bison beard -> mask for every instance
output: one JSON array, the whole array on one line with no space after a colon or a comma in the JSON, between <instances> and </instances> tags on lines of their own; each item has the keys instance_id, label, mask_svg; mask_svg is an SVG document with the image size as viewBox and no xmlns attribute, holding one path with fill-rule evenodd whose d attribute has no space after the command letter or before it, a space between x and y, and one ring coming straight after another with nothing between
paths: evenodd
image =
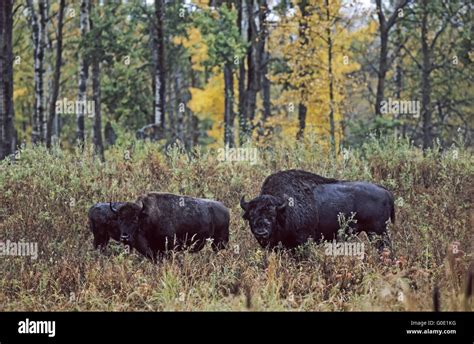
<instances>
[{"instance_id":1,"label":"bison beard","mask_svg":"<svg viewBox=\"0 0 474 344\"><path fill-rule=\"evenodd\" d=\"M271 248L281 245L286 248L294 248L306 242L311 238L317 241L335 239L339 229L338 214L343 213L347 219L354 211L356 223L351 226L354 232L366 231L370 237L382 234L383 240L378 243L378 248L382 249L385 245L391 245L386 229L386 222L390 219L394 222L394 204L392 194L384 188L374 184L363 182L340 181L335 179L322 177L312 173L300 170L289 170L275 173L265 179L259 196L247 203L242 196L241 206L244 211L243 218L248 221L252 232L261 246Z\"/></svg>"},{"instance_id":2,"label":"bison beard","mask_svg":"<svg viewBox=\"0 0 474 344\"><path fill-rule=\"evenodd\" d=\"M155 260L157 254L171 250L181 250L189 248L193 253L201 250L205 245L207 239L212 239L212 247L214 251L225 248L229 239L229 211L222 203L211 200L195 198L164 193L149 193L141 197L135 202L128 202L121 206L117 213L121 236L121 241L129 245L150 259Z\"/></svg>"}]
</instances>

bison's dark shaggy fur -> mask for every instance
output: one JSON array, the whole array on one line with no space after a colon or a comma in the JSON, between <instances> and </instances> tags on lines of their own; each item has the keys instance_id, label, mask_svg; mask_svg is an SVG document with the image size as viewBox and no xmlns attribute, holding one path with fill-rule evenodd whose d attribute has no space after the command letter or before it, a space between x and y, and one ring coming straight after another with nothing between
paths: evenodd
<instances>
[{"instance_id":1,"label":"bison's dark shaggy fur","mask_svg":"<svg viewBox=\"0 0 474 344\"><path fill-rule=\"evenodd\" d=\"M222 203L212 200L195 198L165 193L149 193L138 198L136 202L126 203L120 207L117 212L122 242L130 245L146 256L154 260L159 252L189 248L194 252L202 249L207 239L212 239L212 248L216 251L225 247L229 239L229 211Z\"/></svg>"},{"instance_id":2,"label":"bison's dark shaggy fur","mask_svg":"<svg viewBox=\"0 0 474 344\"><path fill-rule=\"evenodd\" d=\"M301 170L294 170L281 171L273 174L267 177L264 182L261 189L261 194L268 194L283 197L287 194L295 194L293 193L303 194L310 196L315 185L335 183L340 181L336 179L323 177L316 174Z\"/></svg>"},{"instance_id":3,"label":"bison's dark shaggy fur","mask_svg":"<svg viewBox=\"0 0 474 344\"><path fill-rule=\"evenodd\" d=\"M386 235L386 221L390 218L394 221L394 206L393 197L389 191L372 183L341 181L335 179L322 177L309 172L298 170L290 170L276 173L266 178L264 182L259 196L249 202L242 198L241 206L245 211L243 218L248 220L253 234L262 247L274 247L281 243L284 247L291 248L301 245L311 238L317 240L335 238L339 228L338 213L344 214L346 219L350 217L352 212L356 213L355 217L356 223L351 225L355 232L365 231L371 236L375 234Z\"/></svg>"},{"instance_id":4,"label":"bison's dark shaggy fur","mask_svg":"<svg viewBox=\"0 0 474 344\"><path fill-rule=\"evenodd\" d=\"M100 248L104 249L107 245L110 239L111 238L117 241L120 241L120 231L117 220L117 216L110 208L110 203L97 203L91 207L88 212L89 223L89 227L94 236L93 243L95 249ZM114 208L119 208L124 204L120 202L113 203Z\"/></svg>"}]
</instances>

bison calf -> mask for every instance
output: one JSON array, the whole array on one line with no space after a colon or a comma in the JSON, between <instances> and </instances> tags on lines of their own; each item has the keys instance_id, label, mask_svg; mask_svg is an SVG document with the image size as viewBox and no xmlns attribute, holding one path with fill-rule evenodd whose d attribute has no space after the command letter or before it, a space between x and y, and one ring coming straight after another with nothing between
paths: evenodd
<instances>
[{"instance_id":1,"label":"bison calf","mask_svg":"<svg viewBox=\"0 0 474 344\"><path fill-rule=\"evenodd\" d=\"M212 239L212 247L214 251L225 248L229 239L229 210L221 203L216 201L164 193L149 193L138 198L136 202L130 202L123 204L118 210L111 204L110 209L117 214L122 242L133 247L146 256L154 260L157 254L169 250L181 250L188 247L194 252L201 250L204 246L207 239Z\"/></svg>"},{"instance_id":2,"label":"bison calf","mask_svg":"<svg viewBox=\"0 0 474 344\"><path fill-rule=\"evenodd\" d=\"M394 222L394 203L392 194L383 187L365 182L351 182L321 177L315 174L299 170L289 170L276 173L267 177L263 185L259 196L247 203L242 196L241 206L244 211L243 218L249 222L251 230L257 240L262 247L274 247L280 244L287 248L293 248L305 243L310 237L317 241L336 239L340 226L338 215L342 213L347 220L355 212L354 223L349 224L354 234L364 230L371 238L375 235L381 235L384 239L379 245L379 249L386 245L390 245L390 240L387 233L386 222L390 219Z\"/></svg>"},{"instance_id":3,"label":"bison calf","mask_svg":"<svg viewBox=\"0 0 474 344\"><path fill-rule=\"evenodd\" d=\"M111 238L117 241L120 241L120 229L117 220L117 216L110 208L110 203L97 203L90 208L88 212L89 223L89 227L94 236L93 243L95 249L101 247L103 250L107 245L110 239ZM117 202L112 205L116 209L121 207L123 203Z\"/></svg>"}]
</instances>

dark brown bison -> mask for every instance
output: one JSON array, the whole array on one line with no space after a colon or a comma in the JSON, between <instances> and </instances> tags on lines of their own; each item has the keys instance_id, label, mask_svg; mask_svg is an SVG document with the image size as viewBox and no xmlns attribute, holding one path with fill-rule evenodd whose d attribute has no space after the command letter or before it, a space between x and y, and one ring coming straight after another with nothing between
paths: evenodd
<instances>
[{"instance_id":1,"label":"dark brown bison","mask_svg":"<svg viewBox=\"0 0 474 344\"><path fill-rule=\"evenodd\" d=\"M107 245L110 239L111 238L117 241L120 241L120 229L117 220L117 216L110 208L110 203L96 203L88 210L89 226L94 238L93 243L95 249L99 248L104 249ZM120 208L124 203L117 202L112 205L116 209Z\"/></svg>"},{"instance_id":2,"label":"dark brown bison","mask_svg":"<svg viewBox=\"0 0 474 344\"><path fill-rule=\"evenodd\" d=\"M212 248L216 251L226 247L229 239L229 210L221 203L213 200L196 198L165 193L149 193L138 198L136 202L127 202L117 209L111 204L110 209L117 214L122 242L131 246L144 255L154 260L159 253L169 250L180 250L188 248L193 252L201 250L209 238L212 243Z\"/></svg>"},{"instance_id":3,"label":"dark brown bison","mask_svg":"<svg viewBox=\"0 0 474 344\"><path fill-rule=\"evenodd\" d=\"M294 248L306 242L310 237L316 241L325 240L332 240L336 238L340 227L338 216L341 212L347 220L355 212L354 221L349 227L354 234L364 230L372 238L375 234L383 236L383 240L378 244L379 249L386 245L391 245L386 229L386 222L390 219L394 222L394 203L392 194L386 189L380 186L366 182L360 182L340 181L335 179L322 177L312 173L300 170L288 170L273 174L266 178L263 185L259 196L248 202L242 197L240 205L244 211L243 218L249 222L252 233L262 247L273 248L280 244L286 248Z\"/></svg>"}]
</instances>

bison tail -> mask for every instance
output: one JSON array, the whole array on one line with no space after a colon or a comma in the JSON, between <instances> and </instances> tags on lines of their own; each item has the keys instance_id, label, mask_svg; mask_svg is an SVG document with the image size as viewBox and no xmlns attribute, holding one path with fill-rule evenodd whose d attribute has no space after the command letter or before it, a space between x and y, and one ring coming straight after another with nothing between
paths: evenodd
<instances>
[{"instance_id":1,"label":"bison tail","mask_svg":"<svg viewBox=\"0 0 474 344\"><path fill-rule=\"evenodd\" d=\"M394 224L395 222L395 206L394 197L392 193L387 189L386 189L388 193L389 197L390 207L390 218L392 223Z\"/></svg>"}]
</instances>

